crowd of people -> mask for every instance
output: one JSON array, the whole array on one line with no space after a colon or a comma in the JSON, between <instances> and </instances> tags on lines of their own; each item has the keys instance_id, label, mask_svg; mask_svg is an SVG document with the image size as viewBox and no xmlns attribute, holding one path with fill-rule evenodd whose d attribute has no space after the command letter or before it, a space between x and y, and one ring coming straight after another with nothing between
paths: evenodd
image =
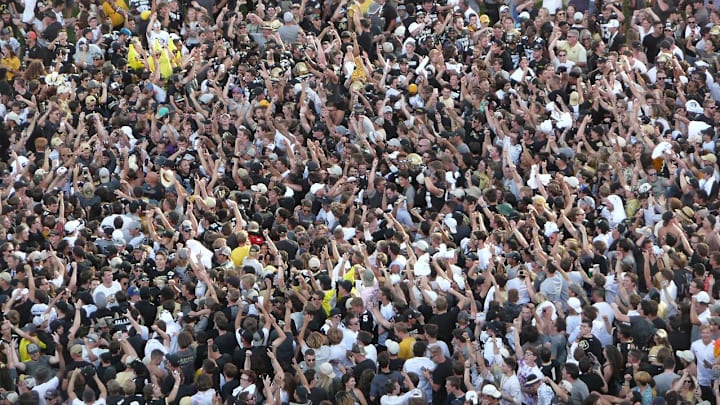
<instances>
[{"instance_id":1,"label":"crowd of people","mask_svg":"<svg viewBox=\"0 0 720 405\"><path fill-rule=\"evenodd\" d=\"M590 405L714 405L720 403L720 231L719 202L720 3L709 0L600 1L396 0L255 1L237 0L144 0L0 1L0 405L207 405L284 404L393 405Z\"/></svg>"}]
</instances>

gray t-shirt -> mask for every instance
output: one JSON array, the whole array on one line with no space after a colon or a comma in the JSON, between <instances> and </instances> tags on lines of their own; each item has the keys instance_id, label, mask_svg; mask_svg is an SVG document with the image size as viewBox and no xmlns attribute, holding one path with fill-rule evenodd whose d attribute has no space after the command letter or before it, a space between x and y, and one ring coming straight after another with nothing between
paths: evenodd
<instances>
[{"instance_id":1,"label":"gray t-shirt","mask_svg":"<svg viewBox=\"0 0 720 405\"><path fill-rule=\"evenodd\" d=\"M660 374L653 377L655 384L656 395L664 397L666 393L671 387L673 382L681 376L673 372L669 373L664 372Z\"/></svg>"},{"instance_id":2,"label":"gray t-shirt","mask_svg":"<svg viewBox=\"0 0 720 405\"><path fill-rule=\"evenodd\" d=\"M587 385L579 379L572 383L572 387L570 401L570 405L581 405L585 398L589 397L589 391Z\"/></svg>"}]
</instances>

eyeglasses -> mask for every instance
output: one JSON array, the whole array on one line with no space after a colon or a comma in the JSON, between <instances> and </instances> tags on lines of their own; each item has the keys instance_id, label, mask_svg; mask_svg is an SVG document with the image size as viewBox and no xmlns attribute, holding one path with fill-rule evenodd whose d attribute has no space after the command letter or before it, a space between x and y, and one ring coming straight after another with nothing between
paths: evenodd
<instances>
[{"instance_id":1,"label":"eyeglasses","mask_svg":"<svg viewBox=\"0 0 720 405\"><path fill-rule=\"evenodd\" d=\"M246 377L242 377L241 376L240 381L250 381L250 379Z\"/></svg>"},{"instance_id":2,"label":"eyeglasses","mask_svg":"<svg viewBox=\"0 0 720 405\"><path fill-rule=\"evenodd\" d=\"M717 106L714 105L710 106L706 107L706 108L711 109L717 109Z\"/></svg>"}]
</instances>

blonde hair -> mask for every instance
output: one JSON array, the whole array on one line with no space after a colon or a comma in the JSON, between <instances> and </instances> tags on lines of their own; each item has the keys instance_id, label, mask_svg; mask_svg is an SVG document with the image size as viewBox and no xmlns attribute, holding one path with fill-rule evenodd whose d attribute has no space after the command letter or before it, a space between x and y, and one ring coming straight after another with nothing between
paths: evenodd
<instances>
[{"instance_id":1,"label":"blonde hair","mask_svg":"<svg viewBox=\"0 0 720 405\"><path fill-rule=\"evenodd\" d=\"M307 346L311 348L316 349L320 348L324 343L324 339L323 335L319 332L312 332L306 340L306 342Z\"/></svg>"},{"instance_id":2,"label":"blonde hair","mask_svg":"<svg viewBox=\"0 0 720 405\"><path fill-rule=\"evenodd\" d=\"M635 382L639 385L646 385L650 382L652 378L648 372L644 371L639 371L635 373L634 378Z\"/></svg>"}]
</instances>

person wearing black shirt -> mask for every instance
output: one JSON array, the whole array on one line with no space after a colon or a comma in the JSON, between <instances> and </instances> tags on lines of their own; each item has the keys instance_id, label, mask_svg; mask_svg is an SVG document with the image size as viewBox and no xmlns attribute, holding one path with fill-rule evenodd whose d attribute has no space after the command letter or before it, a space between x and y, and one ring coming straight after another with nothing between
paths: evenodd
<instances>
[{"instance_id":1,"label":"person wearing black shirt","mask_svg":"<svg viewBox=\"0 0 720 405\"><path fill-rule=\"evenodd\" d=\"M27 50L23 61L28 65L33 61L37 61L41 62L45 66L49 66L51 62L51 54L47 48L43 46L38 44L37 39L37 34L31 31L27 33L26 38L26 46Z\"/></svg>"},{"instance_id":2,"label":"person wearing black shirt","mask_svg":"<svg viewBox=\"0 0 720 405\"><path fill-rule=\"evenodd\" d=\"M601 376L592 370L593 362L589 357L585 357L579 361L579 367L581 374L578 379L582 381L587 385L589 391L592 392L594 391L601 392L607 391L603 389L606 384Z\"/></svg>"},{"instance_id":3,"label":"person wearing black shirt","mask_svg":"<svg viewBox=\"0 0 720 405\"><path fill-rule=\"evenodd\" d=\"M372 360L366 357L366 351L364 347L358 344L354 344L350 357L351 361L355 364L352 371L356 381L360 381L360 378L364 370L369 369L375 371L377 367L376 363Z\"/></svg>"},{"instance_id":4,"label":"person wearing black shirt","mask_svg":"<svg viewBox=\"0 0 720 405\"><path fill-rule=\"evenodd\" d=\"M643 39L642 44L646 55L649 62L653 62L658 54L660 50L660 42L664 39L663 24L661 21L656 21L653 26L653 33L646 35Z\"/></svg>"},{"instance_id":5,"label":"person wearing black shirt","mask_svg":"<svg viewBox=\"0 0 720 405\"><path fill-rule=\"evenodd\" d=\"M442 348L435 346L431 350L431 359L436 363L436 367L432 372L427 369L423 370L424 376L430 383L432 388L433 404L443 404L447 396L447 391L445 385L446 379L453 374L452 367L452 363L443 353Z\"/></svg>"},{"instance_id":6,"label":"person wearing black shirt","mask_svg":"<svg viewBox=\"0 0 720 405\"><path fill-rule=\"evenodd\" d=\"M438 326L438 334L437 338L447 344L448 348L450 348L452 354L452 332L455 328L459 311L464 305L466 301L464 297L451 288L447 293L458 296L459 301L457 305L450 308L448 308L449 303L447 297L439 297L436 301L436 312L430 319L428 323L434 324Z\"/></svg>"},{"instance_id":7,"label":"person wearing black shirt","mask_svg":"<svg viewBox=\"0 0 720 405\"><path fill-rule=\"evenodd\" d=\"M174 401L169 402L172 405L177 405L180 399L186 396L193 396L197 391L191 381L184 381L184 374L180 362L180 358L174 354L166 355L167 362L166 367L168 374L162 382L161 390L163 395L167 396L174 391L177 385L177 394Z\"/></svg>"},{"instance_id":8,"label":"person wearing black shirt","mask_svg":"<svg viewBox=\"0 0 720 405\"><path fill-rule=\"evenodd\" d=\"M601 343L592 333L592 322L589 320L583 319L580 325L580 332L577 339L578 345L585 353L592 353L601 364L604 363L604 357Z\"/></svg>"},{"instance_id":9,"label":"person wearing black shirt","mask_svg":"<svg viewBox=\"0 0 720 405\"><path fill-rule=\"evenodd\" d=\"M238 367L231 363L226 363L223 367L223 375L225 379L225 383L222 388L220 392L222 399L225 401L232 397L232 392L240 385L238 377Z\"/></svg>"}]
</instances>

